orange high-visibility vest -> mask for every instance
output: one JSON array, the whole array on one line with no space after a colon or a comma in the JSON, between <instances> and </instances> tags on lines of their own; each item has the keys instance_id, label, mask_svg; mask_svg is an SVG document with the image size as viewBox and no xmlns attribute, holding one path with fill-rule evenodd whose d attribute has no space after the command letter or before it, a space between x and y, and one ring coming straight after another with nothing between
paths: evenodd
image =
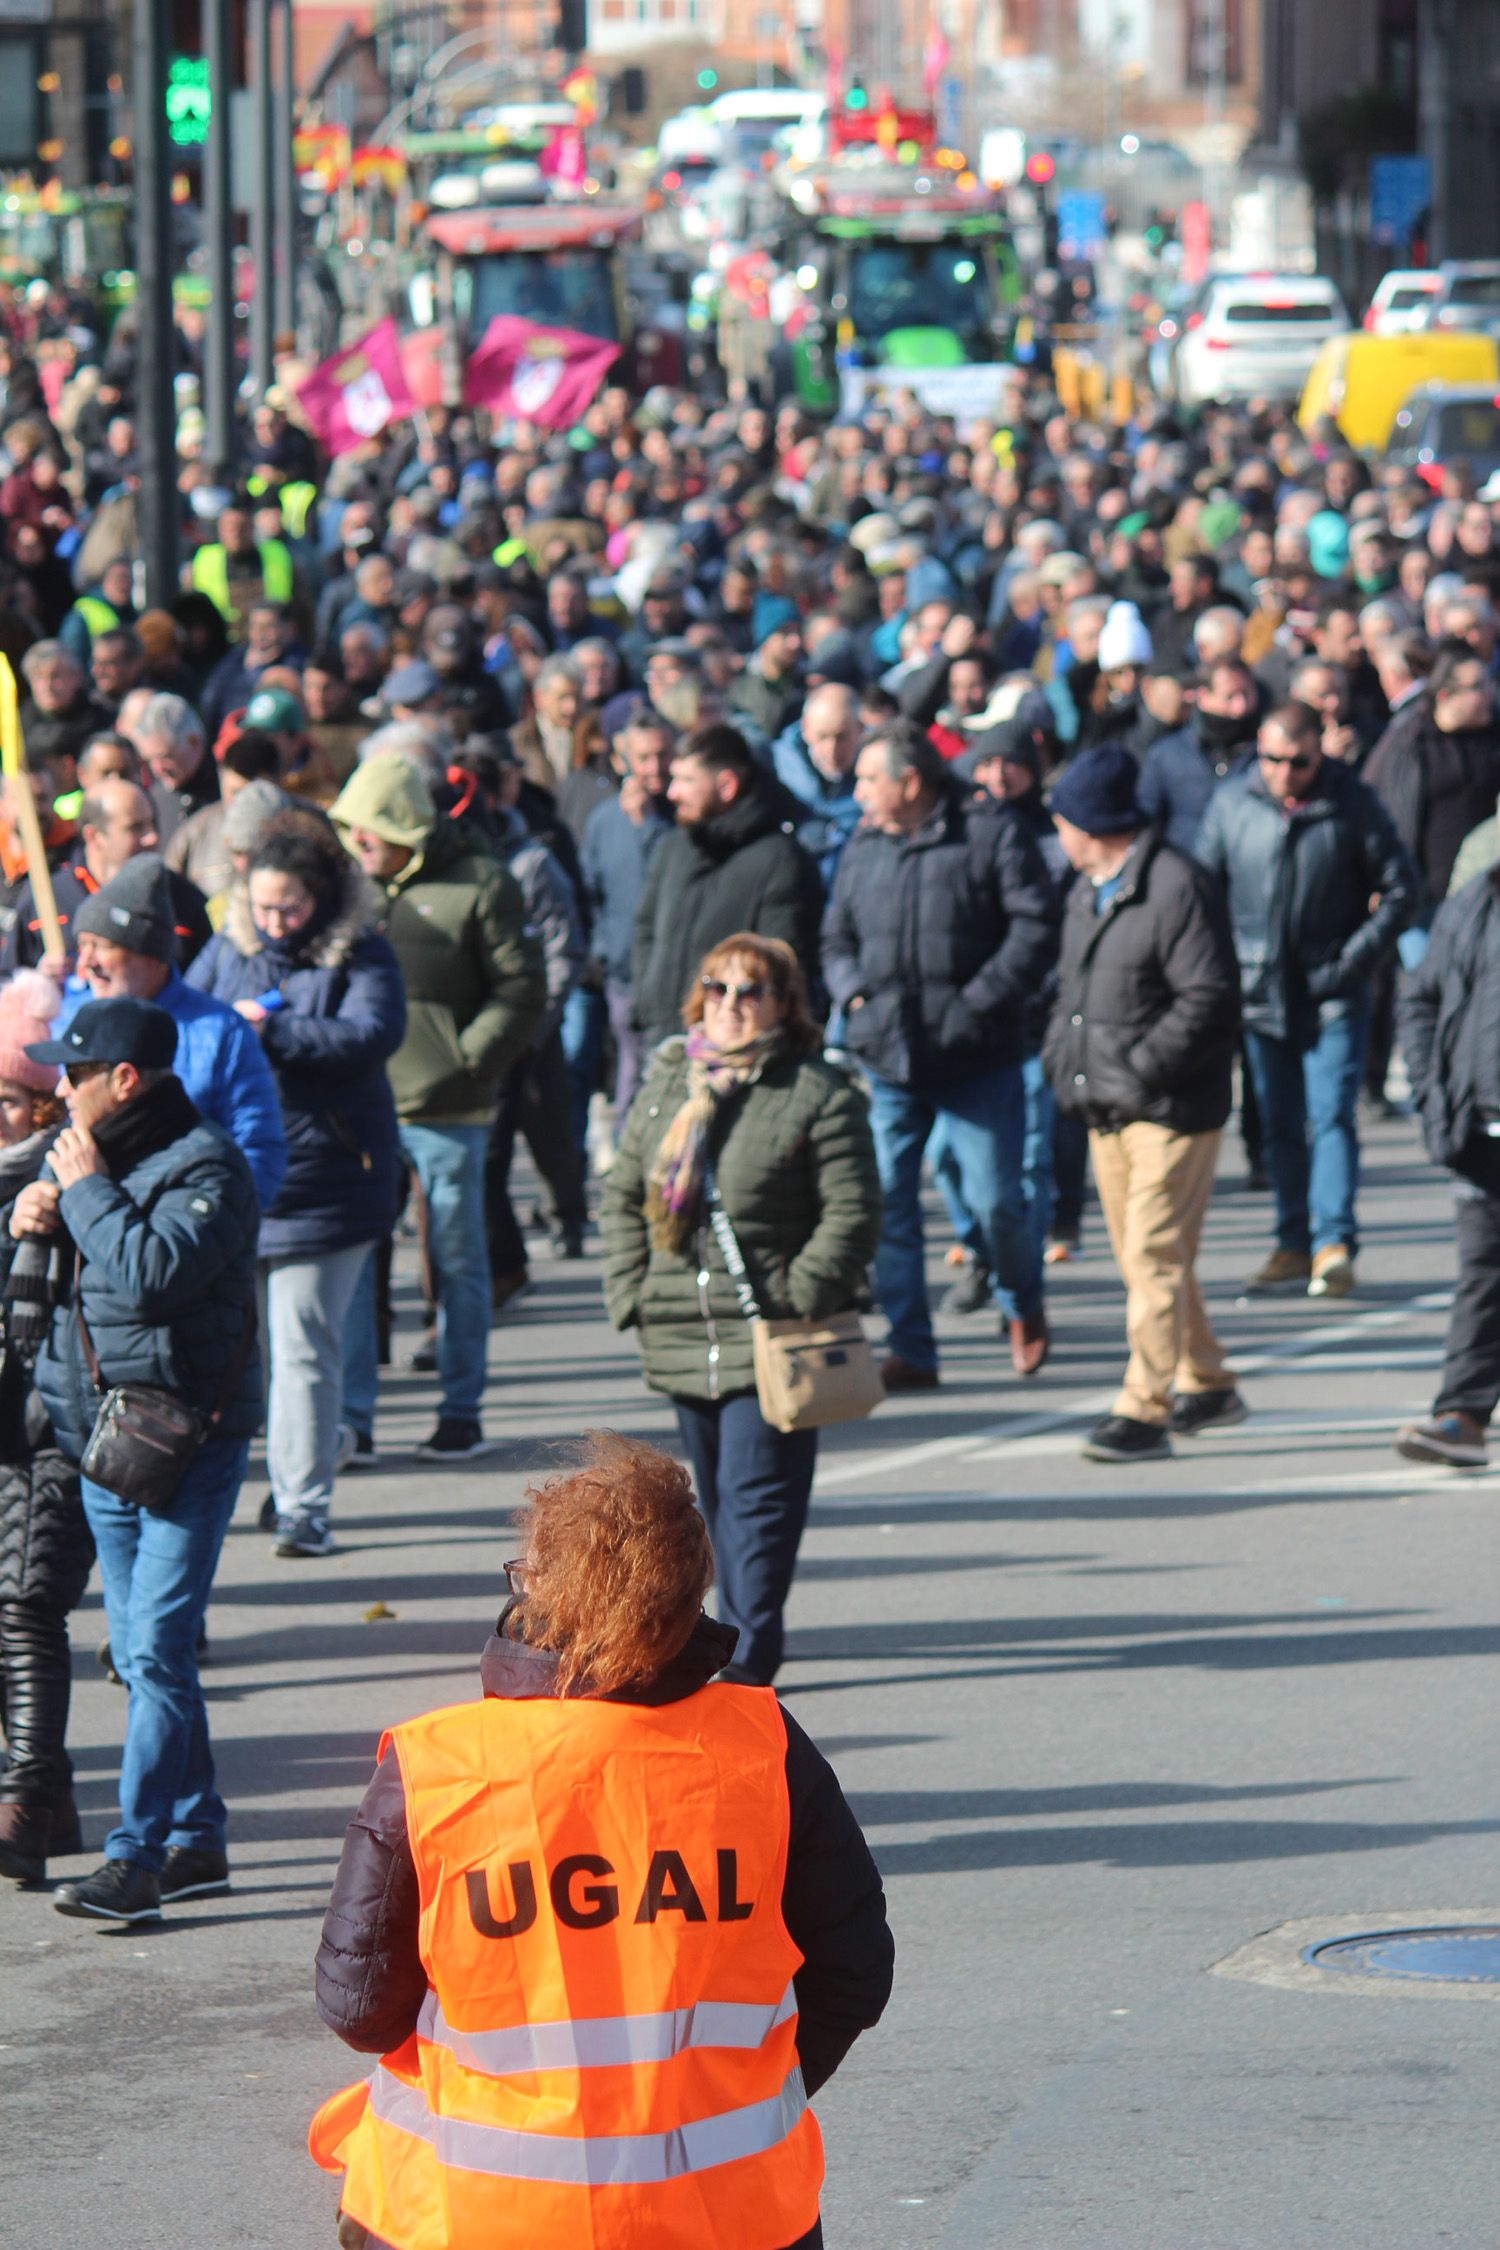
<instances>
[{"instance_id":1,"label":"orange high-visibility vest","mask_svg":"<svg viewBox=\"0 0 1500 2250\"><path fill-rule=\"evenodd\" d=\"M394 1730L421 1906L418 1943L430 1986L413 2036L363 2081L325 2102L311 2125L310 2150L323 2169L345 2172L342 2207L394 2250L711 2250L783 2250L816 2222L823 2149L797 2064L794 1974L803 1961L780 1911L789 1832L784 1722L772 1691L717 1685L657 1708L587 1700L485 1700L437 1712Z\"/></svg>"}]
</instances>

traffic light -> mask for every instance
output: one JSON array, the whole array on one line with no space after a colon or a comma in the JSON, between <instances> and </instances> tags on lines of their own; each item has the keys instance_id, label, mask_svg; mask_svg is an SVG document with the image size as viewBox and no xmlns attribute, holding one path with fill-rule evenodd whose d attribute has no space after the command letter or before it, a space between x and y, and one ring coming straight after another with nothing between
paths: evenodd
<instances>
[{"instance_id":1,"label":"traffic light","mask_svg":"<svg viewBox=\"0 0 1500 2250\"><path fill-rule=\"evenodd\" d=\"M696 81L699 90L705 92L712 92L718 86L718 74L715 68L706 66L698 71Z\"/></svg>"},{"instance_id":2,"label":"traffic light","mask_svg":"<svg viewBox=\"0 0 1500 2250\"><path fill-rule=\"evenodd\" d=\"M1025 179L1034 186L1045 187L1055 179L1056 165L1052 156L1047 151L1035 151L1027 157L1025 167Z\"/></svg>"},{"instance_id":3,"label":"traffic light","mask_svg":"<svg viewBox=\"0 0 1500 2250\"><path fill-rule=\"evenodd\" d=\"M857 78L852 80L845 96L845 106L848 111L857 113L866 111L869 106L869 93L862 82Z\"/></svg>"},{"instance_id":4,"label":"traffic light","mask_svg":"<svg viewBox=\"0 0 1500 2250\"><path fill-rule=\"evenodd\" d=\"M564 54L573 55L583 54L588 45L587 0L559 0L556 37L557 46Z\"/></svg>"}]
</instances>

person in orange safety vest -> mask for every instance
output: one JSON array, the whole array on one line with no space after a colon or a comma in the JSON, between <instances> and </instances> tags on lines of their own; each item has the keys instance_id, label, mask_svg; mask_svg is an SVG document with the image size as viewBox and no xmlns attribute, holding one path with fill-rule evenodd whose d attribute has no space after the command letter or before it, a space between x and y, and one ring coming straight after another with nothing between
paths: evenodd
<instances>
[{"instance_id":1,"label":"person in orange safety vest","mask_svg":"<svg viewBox=\"0 0 1500 2250\"><path fill-rule=\"evenodd\" d=\"M512 1594L481 1657L482 1697L392 1728L345 1844L317 1955L320 2014L352 2046L380 2057L373 2073L324 2102L309 2133L314 2160L343 2179L338 2239L344 2250L568 2250L821 2250L822 2139L808 2102L889 1998L893 1952L879 1875L831 1768L770 1690L715 1682L735 1639L701 1612L712 1573L711 1545L685 1469L643 1442L596 1436L581 1468L530 1493L525 1561L505 1566Z\"/></svg>"}]
</instances>

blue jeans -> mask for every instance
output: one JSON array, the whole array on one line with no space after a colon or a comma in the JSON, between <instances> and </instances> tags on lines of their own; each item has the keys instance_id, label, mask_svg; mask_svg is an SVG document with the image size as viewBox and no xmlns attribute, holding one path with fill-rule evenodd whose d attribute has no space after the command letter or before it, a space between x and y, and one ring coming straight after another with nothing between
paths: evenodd
<instances>
[{"instance_id":1,"label":"blue jeans","mask_svg":"<svg viewBox=\"0 0 1500 2250\"><path fill-rule=\"evenodd\" d=\"M560 1026L562 1047L570 1082L573 1124L579 1151L585 1146L590 1098L596 1086L608 1019L605 997L601 991L575 986L566 999Z\"/></svg>"},{"instance_id":2,"label":"blue jeans","mask_svg":"<svg viewBox=\"0 0 1500 2250\"><path fill-rule=\"evenodd\" d=\"M1088 1130L1084 1119L1056 1113L1053 1132L1053 1166L1054 1200L1049 1232L1072 1236L1079 1234L1087 1192L1088 1152Z\"/></svg>"},{"instance_id":3,"label":"blue jeans","mask_svg":"<svg viewBox=\"0 0 1500 2250\"><path fill-rule=\"evenodd\" d=\"M203 1446L163 1514L146 1513L84 1478L82 1500L98 1553L112 1657L129 1696L120 1778L121 1820L106 1839L104 1855L159 1872L168 1847L223 1850L228 1815L216 1788L208 1725L198 1674L196 1644L223 1541L247 1463L248 1441L218 1438Z\"/></svg>"},{"instance_id":4,"label":"blue jeans","mask_svg":"<svg viewBox=\"0 0 1500 2250\"><path fill-rule=\"evenodd\" d=\"M784 1641L783 1612L807 1515L818 1447L816 1430L783 1433L766 1424L753 1391L714 1401L675 1399L682 1442L715 1552L718 1615L740 1632L733 1662L746 1668L760 1684L768 1684L781 1663Z\"/></svg>"},{"instance_id":5,"label":"blue jeans","mask_svg":"<svg viewBox=\"0 0 1500 2250\"><path fill-rule=\"evenodd\" d=\"M1038 1055L1025 1058L1021 1067L1025 1101L1025 1130L1022 1166L1022 1183L1034 1233L1043 1248L1051 1226L1054 1206L1054 1134L1057 1121L1056 1103ZM953 1147L948 1116L940 1115L927 1144L926 1159L946 1207L957 1240L974 1256L983 1258L983 1228L963 1201L958 1161ZM1086 1131L1082 1140L1086 1159Z\"/></svg>"},{"instance_id":6,"label":"blue jeans","mask_svg":"<svg viewBox=\"0 0 1500 2250\"><path fill-rule=\"evenodd\" d=\"M477 1422L485 1384L487 1343L491 1311L484 1186L485 1155L490 1132L487 1125L428 1126L403 1123L399 1130L403 1149L421 1187L428 1211L428 1244L437 1286L436 1348L443 1417Z\"/></svg>"},{"instance_id":7,"label":"blue jeans","mask_svg":"<svg viewBox=\"0 0 1500 2250\"><path fill-rule=\"evenodd\" d=\"M977 1222L979 1247L994 1281L996 1301L1006 1318L1029 1318L1042 1307L1041 1243L1033 1228L1023 1177L1026 1133L1026 1105L1021 1066L1008 1064L926 1095L870 1076L871 1118L885 1207L875 1266L876 1288L890 1327L890 1350L912 1366L933 1367L937 1362L924 1271L924 1238L920 1199L922 1158L935 1124L942 1121L962 1204Z\"/></svg>"},{"instance_id":8,"label":"blue jeans","mask_svg":"<svg viewBox=\"0 0 1500 2250\"><path fill-rule=\"evenodd\" d=\"M1261 1117L1264 1155L1275 1198L1278 1248L1304 1255L1341 1243L1353 1254L1358 1248L1355 1208L1359 1163L1356 1115L1368 1029L1368 1011L1363 1005L1321 1023L1315 1043L1307 1047L1247 1029L1243 1040Z\"/></svg>"},{"instance_id":9,"label":"blue jeans","mask_svg":"<svg viewBox=\"0 0 1500 2250\"><path fill-rule=\"evenodd\" d=\"M343 1394L343 1419L356 1430L373 1436L379 1377L379 1350L377 1316L377 1258L373 1250L360 1271L349 1306L344 1329Z\"/></svg>"}]
</instances>

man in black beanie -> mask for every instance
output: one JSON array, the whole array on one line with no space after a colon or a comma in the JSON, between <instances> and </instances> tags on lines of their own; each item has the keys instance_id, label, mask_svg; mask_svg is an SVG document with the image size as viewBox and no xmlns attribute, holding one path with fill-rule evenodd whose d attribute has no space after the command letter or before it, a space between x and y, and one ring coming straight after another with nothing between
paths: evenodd
<instances>
[{"instance_id":1,"label":"man in black beanie","mask_svg":"<svg viewBox=\"0 0 1500 2250\"><path fill-rule=\"evenodd\" d=\"M1077 872L1064 915L1057 1002L1044 1045L1044 1061L1061 1110L1086 1119L1101 1208L1126 1288L1130 1366L1113 1408L1084 1441L1086 1459L1127 1463L1171 1454L1169 1430L1188 1436L1243 1420L1246 1411L1206 1312L1193 1268L1227 1114L1239 1013L1239 977L1224 907L1214 885L1189 856L1161 840L1136 800L1136 761L1119 746L1104 746L1074 760L1053 790L1051 807L1062 849Z\"/></svg>"}]
</instances>

